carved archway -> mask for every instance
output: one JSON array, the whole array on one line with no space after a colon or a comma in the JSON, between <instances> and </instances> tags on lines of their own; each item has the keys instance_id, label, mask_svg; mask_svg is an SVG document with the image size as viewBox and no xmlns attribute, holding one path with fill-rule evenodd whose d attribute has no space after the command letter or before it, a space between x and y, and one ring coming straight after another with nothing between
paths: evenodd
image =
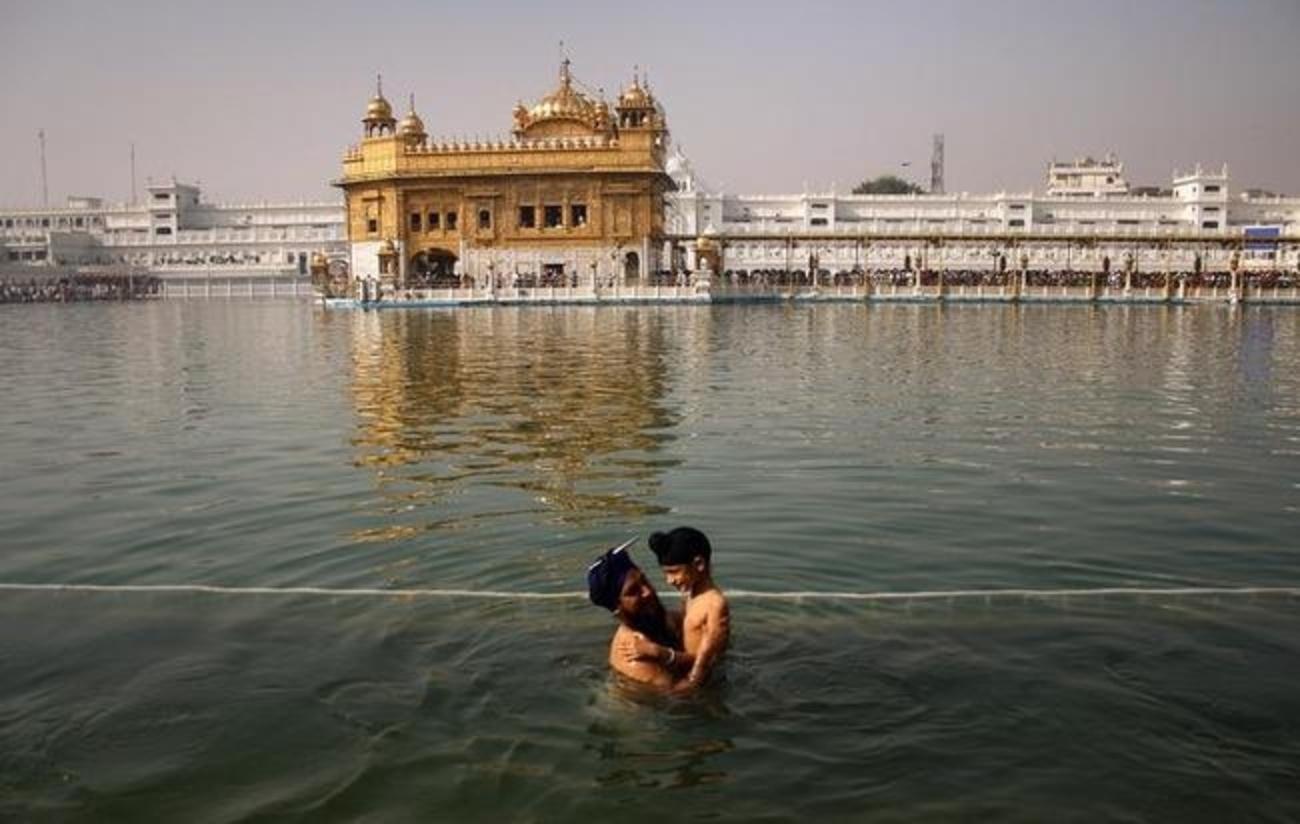
<instances>
[{"instance_id":1,"label":"carved archway","mask_svg":"<svg viewBox=\"0 0 1300 824\"><path fill-rule=\"evenodd\" d=\"M432 248L417 252L409 261L407 281L412 288L452 288L459 284L455 273L456 255L446 249Z\"/></svg>"}]
</instances>

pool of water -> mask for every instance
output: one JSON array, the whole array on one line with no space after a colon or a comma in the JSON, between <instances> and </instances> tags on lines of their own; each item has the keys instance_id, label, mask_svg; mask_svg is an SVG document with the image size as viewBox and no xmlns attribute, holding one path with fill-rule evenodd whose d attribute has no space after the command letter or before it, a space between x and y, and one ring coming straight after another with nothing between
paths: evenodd
<instances>
[{"instance_id":1,"label":"pool of water","mask_svg":"<svg viewBox=\"0 0 1300 824\"><path fill-rule=\"evenodd\" d=\"M0 307L0 583L297 587L579 593L589 559L610 542L687 522L712 536L718 581L734 591L734 642L723 683L690 700L631 695L610 683L603 663L613 619L576 597L554 599L175 592L0 591L0 817L33 820L527 820L707 818L713 820L1291 820L1300 815L1300 600L1289 595L965 597L880 601L759 598L746 593L1300 586L1300 312L1290 308L874 305L544 308L329 312L298 303L160 302L156 304Z\"/></svg>"}]
</instances>

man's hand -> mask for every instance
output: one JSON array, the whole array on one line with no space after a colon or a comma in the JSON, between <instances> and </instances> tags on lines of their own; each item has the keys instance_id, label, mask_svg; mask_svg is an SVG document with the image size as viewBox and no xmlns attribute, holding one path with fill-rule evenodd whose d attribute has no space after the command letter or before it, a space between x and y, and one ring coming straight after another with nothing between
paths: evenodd
<instances>
[{"instance_id":1,"label":"man's hand","mask_svg":"<svg viewBox=\"0 0 1300 824\"><path fill-rule=\"evenodd\" d=\"M702 681L695 677L693 673L675 682L669 690L670 694L678 696L683 696L692 694L698 690L702 685Z\"/></svg>"},{"instance_id":2,"label":"man's hand","mask_svg":"<svg viewBox=\"0 0 1300 824\"><path fill-rule=\"evenodd\" d=\"M623 637L618 643L618 653L626 663L648 660L662 662L667 653L664 648L646 638L640 633L631 633Z\"/></svg>"}]
</instances>

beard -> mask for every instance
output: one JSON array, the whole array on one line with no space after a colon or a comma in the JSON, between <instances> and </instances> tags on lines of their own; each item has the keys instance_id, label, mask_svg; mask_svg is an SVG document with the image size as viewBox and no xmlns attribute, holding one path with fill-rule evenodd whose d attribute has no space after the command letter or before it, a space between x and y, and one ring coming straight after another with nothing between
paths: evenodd
<instances>
[{"instance_id":1,"label":"beard","mask_svg":"<svg viewBox=\"0 0 1300 824\"><path fill-rule=\"evenodd\" d=\"M628 616L627 625L657 644L680 650L680 643L670 628L667 618L667 613L661 602L656 595L651 603L647 603L638 613Z\"/></svg>"}]
</instances>

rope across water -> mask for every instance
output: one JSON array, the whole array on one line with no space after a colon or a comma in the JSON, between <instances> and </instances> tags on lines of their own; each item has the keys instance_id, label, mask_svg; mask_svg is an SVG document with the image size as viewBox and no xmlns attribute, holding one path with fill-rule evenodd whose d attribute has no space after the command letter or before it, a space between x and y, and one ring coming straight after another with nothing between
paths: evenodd
<instances>
[{"instance_id":1,"label":"rope across water","mask_svg":"<svg viewBox=\"0 0 1300 824\"><path fill-rule=\"evenodd\" d=\"M1046 589L1020 588L938 590L905 592L801 591L765 591L727 589L728 598L740 600L895 602L957 600L1038 600L1115 597L1136 599L1263 596L1300 597L1300 587L1101 587ZM296 596L342 598L437 598L499 600L586 600L586 592L544 592L434 588L344 588L301 586L272 587L195 584L104 584L0 582L0 591L19 592L152 594L167 593L185 593L230 596Z\"/></svg>"}]
</instances>

